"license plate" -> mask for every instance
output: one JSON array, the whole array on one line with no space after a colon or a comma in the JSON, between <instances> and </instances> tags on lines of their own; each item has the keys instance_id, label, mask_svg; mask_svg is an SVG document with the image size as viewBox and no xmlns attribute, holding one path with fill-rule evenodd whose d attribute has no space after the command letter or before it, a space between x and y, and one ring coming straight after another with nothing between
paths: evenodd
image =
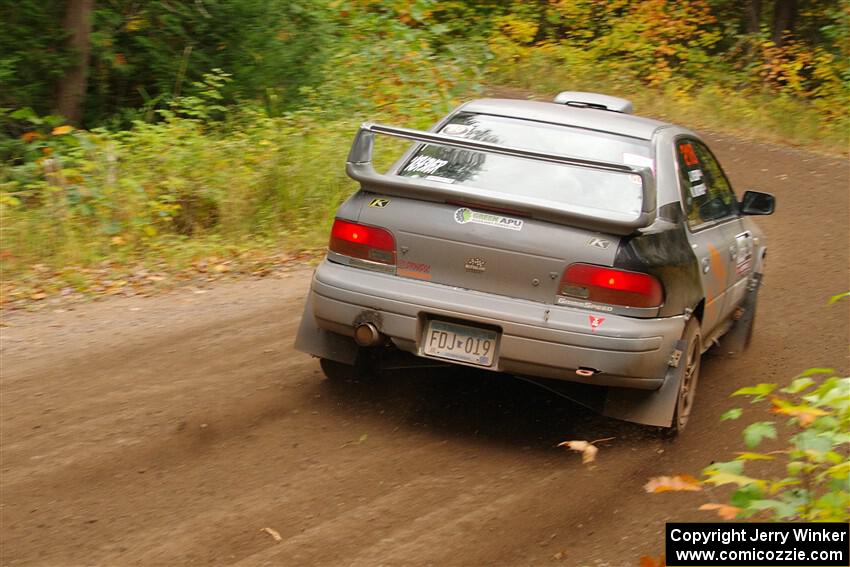
<instances>
[{"instance_id":1,"label":"license plate","mask_svg":"<svg viewBox=\"0 0 850 567\"><path fill-rule=\"evenodd\" d=\"M492 365L496 354L498 333L490 330L439 321L431 321L428 325L424 338L422 350L426 354L434 357L458 361L488 367Z\"/></svg>"}]
</instances>

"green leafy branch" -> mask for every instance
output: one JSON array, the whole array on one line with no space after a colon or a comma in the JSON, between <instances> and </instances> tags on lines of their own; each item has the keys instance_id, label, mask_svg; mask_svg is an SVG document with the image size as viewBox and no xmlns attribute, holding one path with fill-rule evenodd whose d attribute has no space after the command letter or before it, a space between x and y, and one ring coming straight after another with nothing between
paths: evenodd
<instances>
[{"instance_id":1,"label":"green leafy branch","mask_svg":"<svg viewBox=\"0 0 850 567\"><path fill-rule=\"evenodd\" d=\"M688 477L689 482L682 482L683 476L652 478L645 488L650 492L701 490L705 487L735 486L727 504L713 503L705 504L699 509L715 511L724 519L742 519L758 516L768 520L847 521L850 517L850 494L848 490L850 434L850 377L839 377L832 368L810 368L793 379L789 385L781 388L776 384L764 383L736 390L731 396L749 398L751 405L769 402L771 413L788 419L780 426L789 433L778 429L775 421L756 421L743 428L742 437L748 451L740 452L730 461L714 463L703 470L703 481ZM783 461L785 474L778 478L763 478L747 470L760 461ZM786 440L787 445L781 449L764 452L756 452L765 440ZM720 420L737 420L745 413L744 408L733 408L722 415Z\"/></svg>"}]
</instances>

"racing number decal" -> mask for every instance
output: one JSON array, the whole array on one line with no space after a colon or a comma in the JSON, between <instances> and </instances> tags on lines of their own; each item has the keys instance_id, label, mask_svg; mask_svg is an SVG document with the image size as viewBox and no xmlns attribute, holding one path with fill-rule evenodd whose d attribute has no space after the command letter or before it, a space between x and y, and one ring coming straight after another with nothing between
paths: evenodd
<instances>
[{"instance_id":1,"label":"racing number decal","mask_svg":"<svg viewBox=\"0 0 850 567\"><path fill-rule=\"evenodd\" d=\"M693 146L689 143L684 143L679 145L679 149L685 162L688 167L699 165L699 161L694 151Z\"/></svg>"}]
</instances>

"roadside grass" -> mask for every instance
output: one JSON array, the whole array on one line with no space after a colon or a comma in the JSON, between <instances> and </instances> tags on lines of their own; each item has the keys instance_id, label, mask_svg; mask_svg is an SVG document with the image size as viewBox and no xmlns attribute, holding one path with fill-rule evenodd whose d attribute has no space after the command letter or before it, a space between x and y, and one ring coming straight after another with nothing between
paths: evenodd
<instances>
[{"instance_id":1,"label":"roadside grass","mask_svg":"<svg viewBox=\"0 0 850 567\"><path fill-rule=\"evenodd\" d=\"M192 279L207 280L235 274L264 275L274 270L269 266L295 257L311 258L324 247L335 210L357 187L345 174L345 159L360 121L338 119L324 122L316 111L271 118L250 110L236 113L226 122L210 124L174 116L162 124L137 124L132 131L115 133L57 128L39 138L31 150L41 155L33 160L34 167L19 167L0 178L0 307L26 307L52 296L77 297L144 292ZM403 140L380 139L376 142L375 168L386 169L408 146Z\"/></svg>"},{"instance_id":2,"label":"roadside grass","mask_svg":"<svg viewBox=\"0 0 850 567\"><path fill-rule=\"evenodd\" d=\"M176 118L157 125L140 124L131 131L118 133L74 131L45 137L32 171L14 171L3 180L0 207L0 260L3 269L0 302L5 305L61 292L101 293L102 265L109 265L109 281L126 281L121 275L154 266L160 271L182 273L194 266L225 258L235 270L247 254L254 263L253 253L268 256L322 246L333 211L355 187L342 168L354 125L346 123L309 124L301 117L270 119L257 116L239 117L245 124L208 127L196 121Z\"/></svg>"}]
</instances>

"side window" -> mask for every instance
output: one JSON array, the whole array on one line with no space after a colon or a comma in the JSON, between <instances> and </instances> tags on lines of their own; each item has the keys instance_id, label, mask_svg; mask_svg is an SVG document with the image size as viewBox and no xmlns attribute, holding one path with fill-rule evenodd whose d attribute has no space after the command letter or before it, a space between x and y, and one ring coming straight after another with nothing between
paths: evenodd
<instances>
[{"instance_id":1,"label":"side window","mask_svg":"<svg viewBox=\"0 0 850 567\"><path fill-rule=\"evenodd\" d=\"M696 227L706 222L725 218L736 214L737 210L736 199L729 183L716 160L704 145L696 140L682 139L677 142L677 155L679 163L680 182L684 195L689 226Z\"/></svg>"}]
</instances>

